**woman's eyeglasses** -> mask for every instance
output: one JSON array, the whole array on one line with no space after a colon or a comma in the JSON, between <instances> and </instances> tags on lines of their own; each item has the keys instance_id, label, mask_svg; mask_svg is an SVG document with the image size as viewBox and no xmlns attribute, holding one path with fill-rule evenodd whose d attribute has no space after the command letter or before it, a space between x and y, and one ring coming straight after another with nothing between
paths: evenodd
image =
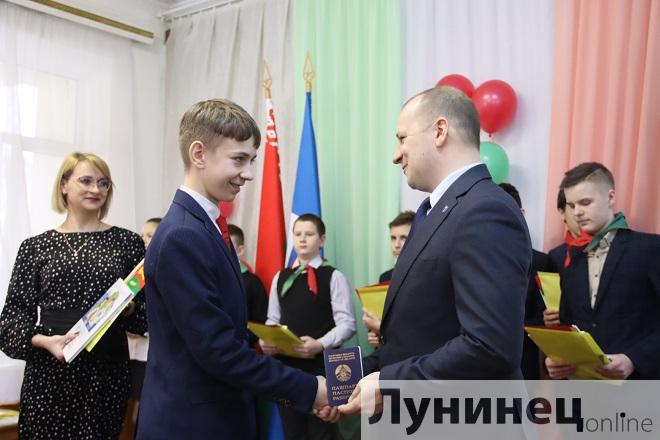
<instances>
[{"instance_id":1,"label":"woman's eyeglasses","mask_svg":"<svg viewBox=\"0 0 660 440\"><path fill-rule=\"evenodd\" d=\"M101 178L95 181L91 176L82 176L77 179L78 183L87 190L91 190L95 186L101 191L105 192L109 190L112 186L112 181L107 178Z\"/></svg>"}]
</instances>

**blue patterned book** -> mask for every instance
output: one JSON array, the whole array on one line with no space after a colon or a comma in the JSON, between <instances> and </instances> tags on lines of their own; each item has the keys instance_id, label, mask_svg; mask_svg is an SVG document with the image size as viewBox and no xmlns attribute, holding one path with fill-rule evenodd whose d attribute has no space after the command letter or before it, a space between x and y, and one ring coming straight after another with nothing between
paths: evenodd
<instances>
[{"instance_id":1,"label":"blue patterned book","mask_svg":"<svg viewBox=\"0 0 660 440\"><path fill-rule=\"evenodd\" d=\"M346 404L348 400L357 384L363 376L361 353L360 347L351 347L324 351L324 359L327 384L328 401L331 407Z\"/></svg>"}]
</instances>

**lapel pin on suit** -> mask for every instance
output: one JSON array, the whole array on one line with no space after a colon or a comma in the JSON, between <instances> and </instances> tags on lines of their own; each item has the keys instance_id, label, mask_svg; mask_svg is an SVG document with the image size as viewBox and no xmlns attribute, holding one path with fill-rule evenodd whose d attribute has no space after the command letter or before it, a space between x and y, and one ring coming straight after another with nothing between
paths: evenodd
<instances>
[{"instance_id":1,"label":"lapel pin on suit","mask_svg":"<svg viewBox=\"0 0 660 440\"><path fill-rule=\"evenodd\" d=\"M445 205L442 210L441 212L444 213L448 210L448 205Z\"/></svg>"}]
</instances>

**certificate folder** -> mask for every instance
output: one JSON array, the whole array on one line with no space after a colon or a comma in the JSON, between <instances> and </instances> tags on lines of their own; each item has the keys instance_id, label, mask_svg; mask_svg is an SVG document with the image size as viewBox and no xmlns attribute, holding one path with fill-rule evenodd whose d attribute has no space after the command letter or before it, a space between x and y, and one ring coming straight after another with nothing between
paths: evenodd
<instances>
[{"instance_id":1,"label":"certificate folder","mask_svg":"<svg viewBox=\"0 0 660 440\"><path fill-rule=\"evenodd\" d=\"M544 303L548 309L559 310L561 294L560 281L559 273L545 272L537 272L537 279Z\"/></svg>"},{"instance_id":2,"label":"certificate folder","mask_svg":"<svg viewBox=\"0 0 660 440\"><path fill-rule=\"evenodd\" d=\"M122 279L118 279L99 299L67 333L77 333L77 336L71 340L64 346L63 351L64 357L67 363L72 362L92 339L103 329L115 320L127 305L133 298L133 293Z\"/></svg>"},{"instance_id":3,"label":"certificate folder","mask_svg":"<svg viewBox=\"0 0 660 440\"><path fill-rule=\"evenodd\" d=\"M357 294L364 308L375 315L380 319L382 319L386 296L389 283L383 283L356 289Z\"/></svg>"},{"instance_id":4,"label":"certificate folder","mask_svg":"<svg viewBox=\"0 0 660 440\"><path fill-rule=\"evenodd\" d=\"M573 378L578 379L609 379L594 371L595 366L608 364L609 360L590 334L580 330L575 326L558 326L554 327L532 326L524 326L529 336L544 353L553 360L571 363L578 368Z\"/></svg>"},{"instance_id":5,"label":"certificate folder","mask_svg":"<svg viewBox=\"0 0 660 440\"><path fill-rule=\"evenodd\" d=\"M268 325L250 321L248 324L248 329L258 337L270 345L276 346L281 354L292 357L301 357L293 348L294 346L304 344L302 340L285 326L275 325Z\"/></svg>"}]
</instances>

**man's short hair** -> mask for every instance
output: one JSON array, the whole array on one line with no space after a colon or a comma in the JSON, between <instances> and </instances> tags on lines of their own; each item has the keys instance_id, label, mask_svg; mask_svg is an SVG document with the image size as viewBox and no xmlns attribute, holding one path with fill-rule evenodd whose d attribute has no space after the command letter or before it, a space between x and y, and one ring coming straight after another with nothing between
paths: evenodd
<instances>
[{"instance_id":1,"label":"man's short hair","mask_svg":"<svg viewBox=\"0 0 660 440\"><path fill-rule=\"evenodd\" d=\"M603 164L595 162L585 162L567 171L560 185L560 189L570 188L579 184L585 181L589 181L606 185L613 189L615 188L614 178L611 172Z\"/></svg>"},{"instance_id":2,"label":"man's short hair","mask_svg":"<svg viewBox=\"0 0 660 440\"><path fill-rule=\"evenodd\" d=\"M507 193L514 199L518 206L518 207L522 209L522 205L520 196L519 192L515 186L509 183L500 183L499 186L501 188Z\"/></svg>"},{"instance_id":3,"label":"man's short hair","mask_svg":"<svg viewBox=\"0 0 660 440\"><path fill-rule=\"evenodd\" d=\"M154 218L150 218L144 223L153 223L160 224L162 220L162 218L160 217L152 217Z\"/></svg>"},{"instance_id":4,"label":"man's short hair","mask_svg":"<svg viewBox=\"0 0 660 440\"><path fill-rule=\"evenodd\" d=\"M566 209L566 200L563 188L560 188L558 192L557 199L557 209L563 211L567 210Z\"/></svg>"},{"instance_id":5,"label":"man's short hair","mask_svg":"<svg viewBox=\"0 0 660 440\"><path fill-rule=\"evenodd\" d=\"M478 149L480 144L480 123L478 113L472 100L466 94L461 91L451 87L433 87L417 94L408 100L404 106L417 97L420 96L419 109L420 114L425 114L425 118L424 125L431 124L433 119L442 116L447 119L450 127L450 132L457 135L465 143Z\"/></svg>"},{"instance_id":6,"label":"man's short hair","mask_svg":"<svg viewBox=\"0 0 660 440\"><path fill-rule=\"evenodd\" d=\"M214 139L220 137L228 138L243 142L252 138L255 148L260 146L260 131L254 119L240 106L231 101L224 99L212 99L198 102L188 109L181 119L179 134L179 145L185 169L189 169L190 163L188 155L190 145L196 141L200 141L208 148L212 148Z\"/></svg>"},{"instance_id":7,"label":"man's short hair","mask_svg":"<svg viewBox=\"0 0 660 440\"><path fill-rule=\"evenodd\" d=\"M228 224L228 230L230 237L232 236L236 237L236 245L239 246L244 245L244 234L243 230L239 227L233 224Z\"/></svg>"},{"instance_id":8,"label":"man's short hair","mask_svg":"<svg viewBox=\"0 0 660 440\"><path fill-rule=\"evenodd\" d=\"M413 211L403 211L398 214L389 224L389 228L405 225L411 225L413 222L415 214Z\"/></svg>"},{"instance_id":9,"label":"man's short hair","mask_svg":"<svg viewBox=\"0 0 660 440\"><path fill-rule=\"evenodd\" d=\"M325 225L321 218L314 214L310 213L305 213L300 216L295 220L294 225L301 221L306 221L314 223L319 234L319 236L324 236L326 232Z\"/></svg>"}]
</instances>

